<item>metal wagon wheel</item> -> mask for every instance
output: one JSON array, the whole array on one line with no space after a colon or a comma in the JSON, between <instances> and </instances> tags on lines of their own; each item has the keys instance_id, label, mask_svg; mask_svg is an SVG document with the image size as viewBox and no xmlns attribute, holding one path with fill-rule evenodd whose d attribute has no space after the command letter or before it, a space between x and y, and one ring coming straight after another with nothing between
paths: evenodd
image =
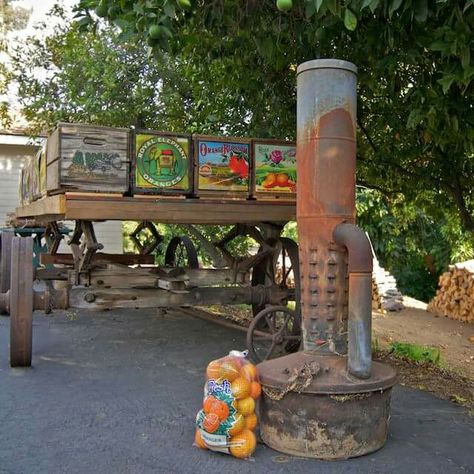
<instances>
[{"instance_id":1,"label":"metal wagon wheel","mask_svg":"<svg viewBox=\"0 0 474 474\"><path fill-rule=\"evenodd\" d=\"M250 357L254 362L258 363L271 358L281 357L298 349L301 342L301 335L300 322L295 312L284 306L268 306L259 313L252 321L247 332L247 347Z\"/></svg>"},{"instance_id":2,"label":"metal wagon wheel","mask_svg":"<svg viewBox=\"0 0 474 474\"><path fill-rule=\"evenodd\" d=\"M11 265L10 311L10 363L11 367L29 367L31 364L32 352L32 324L33 302L33 239L24 237L15 237L12 242Z\"/></svg>"},{"instance_id":3,"label":"metal wagon wheel","mask_svg":"<svg viewBox=\"0 0 474 474\"><path fill-rule=\"evenodd\" d=\"M274 252L257 265L252 270L252 286L263 285L267 286L276 285L281 289L285 289L289 291L288 304L289 308L294 310L296 318L299 322L301 318L300 301L300 278L299 265L298 246L292 239L286 238L281 238L277 239L269 239L264 243L274 248ZM265 305L259 304L253 304L252 307L254 317L265 308ZM259 252L263 251L263 247L260 247Z\"/></svg>"},{"instance_id":4,"label":"metal wagon wheel","mask_svg":"<svg viewBox=\"0 0 474 474\"><path fill-rule=\"evenodd\" d=\"M10 288L11 251L12 245L12 241L14 236L14 232L10 231L5 231L0 233L0 293L6 293Z\"/></svg>"},{"instance_id":5,"label":"metal wagon wheel","mask_svg":"<svg viewBox=\"0 0 474 474\"><path fill-rule=\"evenodd\" d=\"M171 267L178 267L183 268L198 269L199 265L197 251L191 239L186 236L176 236L171 239L167 247L165 255L165 265Z\"/></svg>"}]
</instances>

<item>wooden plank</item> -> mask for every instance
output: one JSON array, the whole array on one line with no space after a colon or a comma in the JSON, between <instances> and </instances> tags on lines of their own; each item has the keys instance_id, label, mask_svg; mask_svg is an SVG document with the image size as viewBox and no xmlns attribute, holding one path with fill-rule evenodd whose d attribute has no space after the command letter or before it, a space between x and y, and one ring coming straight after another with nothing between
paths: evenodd
<instances>
[{"instance_id":1,"label":"wooden plank","mask_svg":"<svg viewBox=\"0 0 474 474\"><path fill-rule=\"evenodd\" d=\"M248 200L196 199L179 200L166 198L153 200L112 196L95 196L91 194L74 195L67 194L47 197L23 207L17 208L17 217L37 217L50 218L56 216L56 220L90 220L94 221L103 220L148 220L163 223L204 224L230 224L241 223L256 224L262 222L278 222L283 223L296 219L296 204L288 202L260 202Z\"/></svg>"},{"instance_id":2,"label":"wooden plank","mask_svg":"<svg viewBox=\"0 0 474 474\"><path fill-rule=\"evenodd\" d=\"M69 291L69 308L96 310L118 308L144 308L173 307L199 305L223 304L227 303L236 304L252 304L252 287L241 288L237 287L225 288L196 288L189 291L176 293L161 289L102 289L75 287Z\"/></svg>"},{"instance_id":3,"label":"wooden plank","mask_svg":"<svg viewBox=\"0 0 474 474\"><path fill-rule=\"evenodd\" d=\"M114 254L96 253L92 259L92 263L112 263L124 265L150 265L154 263L154 255L122 254ZM49 264L74 265L73 254L57 254L53 255L45 253L40 255L40 263L44 265Z\"/></svg>"},{"instance_id":4,"label":"wooden plank","mask_svg":"<svg viewBox=\"0 0 474 474\"><path fill-rule=\"evenodd\" d=\"M66 211L66 200L64 195L57 195L41 199L22 207L18 207L16 210L16 215L18 218L25 217L41 216L46 217L51 217L51 220L56 220L55 216L60 220L63 218Z\"/></svg>"}]
</instances>

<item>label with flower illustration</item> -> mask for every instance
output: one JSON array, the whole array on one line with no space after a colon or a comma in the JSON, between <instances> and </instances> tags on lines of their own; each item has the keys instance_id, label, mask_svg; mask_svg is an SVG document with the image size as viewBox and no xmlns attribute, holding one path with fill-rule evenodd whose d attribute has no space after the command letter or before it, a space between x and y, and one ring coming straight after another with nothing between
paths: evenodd
<instances>
[{"instance_id":1,"label":"label with flower illustration","mask_svg":"<svg viewBox=\"0 0 474 474\"><path fill-rule=\"evenodd\" d=\"M254 146L255 172L255 191L258 193L270 193L274 194L287 193L296 193L296 184L297 180L296 167L296 146L291 144L278 144L260 143L256 142Z\"/></svg>"}]
</instances>

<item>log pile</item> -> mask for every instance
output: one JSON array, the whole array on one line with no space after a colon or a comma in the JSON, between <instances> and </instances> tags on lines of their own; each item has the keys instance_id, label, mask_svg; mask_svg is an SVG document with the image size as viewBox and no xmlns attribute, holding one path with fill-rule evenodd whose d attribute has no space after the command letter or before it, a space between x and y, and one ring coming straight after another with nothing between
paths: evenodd
<instances>
[{"instance_id":1,"label":"log pile","mask_svg":"<svg viewBox=\"0 0 474 474\"><path fill-rule=\"evenodd\" d=\"M404 308L403 301L403 297L400 291L398 290L396 280L390 273L380 266L378 260L374 257L373 265L372 288L372 307L373 311L399 311Z\"/></svg>"},{"instance_id":2,"label":"log pile","mask_svg":"<svg viewBox=\"0 0 474 474\"><path fill-rule=\"evenodd\" d=\"M460 321L474 323L474 260L471 260L450 266L448 271L444 272L440 277L439 282L439 287L434 298L429 302L427 310L439 316L445 316Z\"/></svg>"}]
</instances>

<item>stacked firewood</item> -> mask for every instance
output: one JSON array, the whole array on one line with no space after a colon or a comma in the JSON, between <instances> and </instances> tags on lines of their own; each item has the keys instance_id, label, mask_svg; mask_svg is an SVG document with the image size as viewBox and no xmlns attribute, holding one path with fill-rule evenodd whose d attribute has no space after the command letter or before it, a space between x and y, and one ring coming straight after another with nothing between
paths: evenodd
<instances>
[{"instance_id":1,"label":"stacked firewood","mask_svg":"<svg viewBox=\"0 0 474 474\"><path fill-rule=\"evenodd\" d=\"M376 258L374 256L374 262L372 282L372 309L375 311L399 311L404 308L403 301L403 297L400 291L398 290L396 280L390 273L380 266Z\"/></svg>"},{"instance_id":2,"label":"stacked firewood","mask_svg":"<svg viewBox=\"0 0 474 474\"><path fill-rule=\"evenodd\" d=\"M429 302L427 310L439 316L446 316L452 319L467 322L474 323L474 260L470 260L449 267L449 270L445 272L440 276L439 283L439 287L434 298Z\"/></svg>"}]
</instances>

